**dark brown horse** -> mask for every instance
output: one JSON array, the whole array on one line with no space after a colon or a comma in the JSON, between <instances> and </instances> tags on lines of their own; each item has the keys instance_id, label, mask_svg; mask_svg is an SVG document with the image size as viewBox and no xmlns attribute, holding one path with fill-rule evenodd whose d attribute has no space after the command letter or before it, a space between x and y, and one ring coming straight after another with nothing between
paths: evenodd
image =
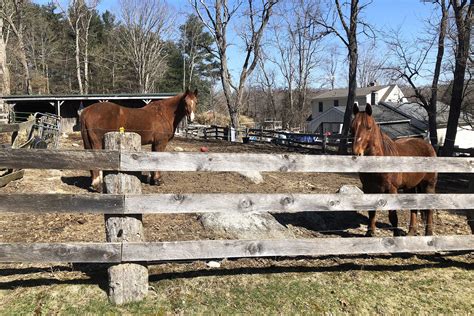
<instances>
[{"instance_id":1,"label":"dark brown horse","mask_svg":"<svg viewBox=\"0 0 474 316\"><path fill-rule=\"evenodd\" d=\"M355 116L351 125L351 130L354 137L353 146L353 154L361 156L418 156L435 157L436 153L430 144L419 138L406 138L393 141L385 134L381 130L372 116L372 108L368 103L364 112L360 112L358 106L354 105L353 112ZM405 192L435 193L435 188L437 180L437 173L358 173L363 186L364 193L389 193L396 194L400 188ZM423 210L425 221L425 235L432 235L433 231L433 214L432 210ZM402 232L398 227L398 220L396 210L389 210L389 219L394 231L394 236L400 236ZM416 235L417 210L411 210L409 229L408 235ZM369 226L366 236L373 236L375 231L375 211L369 211Z\"/></svg>"},{"instance_id":2,"label":"dark brown horse","mask_svg":"<svg viewBox=\"0 0 474 316\"><path fill-rule=\"evenodd\" d=\"M85 149L102 149L103 145L103 138L105 133L113 131L118 131L122 127L128 132L134 132L140 134L142 145L152 144L152 151L164 151L167 144L174 136L175 130L182 119L186 116L189 122L193 121L197 103L197 89L193 93L188 90L184 94L180 94L171 98L152 102L141 108L126 108L110 102L96 103L91 105L83 110L80 117L81 127L81 132ZM102 184L102 178L101 173L97 170L92 170L92 186L95 190L100 191ZM160 172L152 172L151 183L159 184L161 180Z\"/></svg>"}]
</instances>

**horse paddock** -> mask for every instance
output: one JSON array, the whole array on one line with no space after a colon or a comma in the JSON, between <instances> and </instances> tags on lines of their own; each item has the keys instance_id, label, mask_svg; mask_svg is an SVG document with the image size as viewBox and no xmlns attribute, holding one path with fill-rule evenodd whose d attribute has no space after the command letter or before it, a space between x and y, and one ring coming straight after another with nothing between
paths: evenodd
<instances>
[{"instance_id":1,"label":"horse paddock","mask_svg":"<svg viewBox=\"0 0 474 316\"><path fill-rule=\"evenodd\" d=\"M150 283L152 290L145 301L120 307L110 305L102 285L107 276L106 269L101 265L0 264L0 309L7 313L24 312L56 313L61 312L160 312L164 313L201 312L244 312L289 313L294 310L302 312L353 312L365 310L370 313L400 313L404 311L434 311L444 313L471 311L474 298L474 258L472 254L444 255L424 255L335 257L290 259L282 258L225 260L219 262L220 267L211 267L204 261L159 264L150 266ZM256 185L237 173L211 172L163 172L163 184L159 186L142 185L143 193L334 193L344 184L360 186L358 175L323 173L263 173L264 182ZM0 242L101 242L105 240L103 215L85 214L17 214L13 213L0 213ZM368 228L367 212L316 213L276 214L276 218L296 238L353 237L363 236ZM87 170L27 170L23 179L13 182L0 189L1 193L61 193L98 194L88 190L91 175ZM169 215L144 215L143 221L146 241L162 241L212 239L231 239L225 232L212 232L204 228L195 214L173 214ZM271 145L237 144L219 141L178 138L170 142L166 151L199 151L202 146L208 147L210 152L225 152L286 153L286 149ZM437 209L434 213L434 235L456 235L471 234L464 215ZM61 139L61 149L83 149L80 133L72 133ZM377 218L377 236L392 236L386 211L380 212ZM409 211L399 213L399 226L408 231ZM448 188L442 188L443 192L450 192ZM146 145L142 150L151 150Z\"/></svg>"}]
</instances>

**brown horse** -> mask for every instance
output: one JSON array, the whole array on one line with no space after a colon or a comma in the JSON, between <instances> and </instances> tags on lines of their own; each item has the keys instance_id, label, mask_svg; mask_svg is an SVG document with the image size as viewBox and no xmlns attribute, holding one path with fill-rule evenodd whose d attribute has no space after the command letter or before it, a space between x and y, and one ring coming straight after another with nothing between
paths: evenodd
<instances>
[{"instance_id":1,"label":"brown horse","mask_svg":"<svg viewBox=\"0 0 474 316\"><path fill-rule=\"evenodd\" d=\"M354 117L351 126L351 130L354 137L353 146L353 154L361 156L418 156L435 157L436 154L432 146L421 139L417 138L406 138L393 141L385 134L381 130L372 116L372 108L368 103L364 112L360 112L356 104L353 109ZM400 188L405 192L410 192L435 193L435 188L437 180L437 173L358 173L363 186L364 193L389 193L396 194ZM433 214L432 210L424 210L425 226L425 235L432 235L433 231ZM399 236L403 233L398 227L398 220L396 210L389 210L389 219L394 231L394 236ZM417 210L411 210L409 229L408 235L416 235ZM375 231L375 211L369 211L369 225L366 236L373 236Z\"/></svg>"},{"instance_id":2,"label":"brown horse","mask_svg":"<svg viewBox=\"0 0 474 316\"><path fill-rule=\"evenodd\" d=\"M167 144L174 136L175 130L185 115L190 123L194 120L194 114L197 104L197 97L198 91L191 92L188 90L183 94L179 94L171 98L152 102L141 108L126 108L110 102L96 103L91 105L83 110L80 117L81 127L81 132L85 149L102 149L103 145L103 138L105 133L113 131L118 131L122 127L128 132L134 132L140 134L142 145L152 144L152 151L164 151ZM95 190L100 191L102 184L102 178L101 173L97 170L92 170L92 186ZM160 173L157 171L152 173L151 184L160 184L161 180Z\"/></svg>"}]
</instances>

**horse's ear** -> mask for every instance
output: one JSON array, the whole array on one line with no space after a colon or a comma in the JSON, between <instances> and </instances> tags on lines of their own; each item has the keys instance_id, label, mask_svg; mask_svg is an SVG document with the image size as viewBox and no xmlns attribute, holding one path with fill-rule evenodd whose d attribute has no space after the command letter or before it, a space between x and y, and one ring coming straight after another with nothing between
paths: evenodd
<instances>
[{"instance_id":1,"label":"horse's ear","mask_svg":"<svg viewBox=\"0 0 474 316\"><path fill-rule=\"evenodd\" d=\"M197 96L198 94L198 89L195 89L194 91L194 95Z\"/></svg>"},{"instance_id":2,"label":"horse's ear","mask_svg":"<svg viewBox=\"0 0 474 316\"><path fill-rule=\"evenodd\" d=\"M370 104L368 102L366 105L365 111L370 117L372 114L372 108Z\"/></svg>"},{"instance_id":3,"label":"horse's ear","mask_svg":"<svg viewBox=\"0 0 474 316\"><path fill-rule=\"evenodd\" d=\"M190 92L189 88L187 88L185 92L185 95L188 95Z\"/></svg>"},{"instance_id":4,"label":"horse's ear","mask_svg":"<svg viewBox=\"0 0 474 316\"><path fill-rule=\"evenodd\" d=\"M355 116L358 112L359 114L359 108L357 103L354 103L353 108L353 113Z\"/></svg>"}]
</instances>

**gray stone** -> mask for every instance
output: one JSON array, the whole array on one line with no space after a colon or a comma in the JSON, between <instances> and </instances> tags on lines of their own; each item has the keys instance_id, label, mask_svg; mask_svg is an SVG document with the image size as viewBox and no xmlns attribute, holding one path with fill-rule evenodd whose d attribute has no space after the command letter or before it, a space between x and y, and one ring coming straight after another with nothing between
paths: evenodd
<instances>
[{"instance_id":1,"label":"gray stone","mask_svg":"<svg viewBox=\"0 0 474 316\"><path fill-rule=\"evenodd\" d=\"M264 180L261 174L257 171L242 171L237 173L239 173L239 174L251 182L257 184L263 183L264 181Z\"/></svg>"},{"instance_id":2,"label":"gray stone","mask_svg":"<svg viewBox=\"0 0 474 316\"><path fill-rule=\"evenodd\" d=\"M244 239L270 239L289 238L293 237L290 233L287 228L282 225L269 213L247 213L243 214L239 213L208 213L200 215L200 221L205 228L218 232L222 232L228 234L231 238Z\"/></svg>"}]
</instances>

